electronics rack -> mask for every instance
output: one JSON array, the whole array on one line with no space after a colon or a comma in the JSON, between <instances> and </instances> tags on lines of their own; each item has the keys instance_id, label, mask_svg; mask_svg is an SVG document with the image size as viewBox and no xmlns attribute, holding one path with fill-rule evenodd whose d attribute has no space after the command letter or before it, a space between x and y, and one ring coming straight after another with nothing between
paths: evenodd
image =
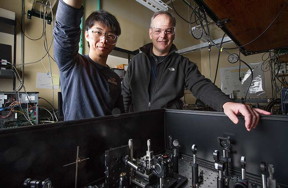
<instances>
[{"instance_id":1,"label":"electronics rack","mask_svg":"<svg viewBox=\"0 0 288 188\"><path fill-rule=\"evenodd\" d=\"M0 92L0 128L6 128L19 127L29 125L33 125L38 124L38 92Z\"/></svg>"}]
</instances>

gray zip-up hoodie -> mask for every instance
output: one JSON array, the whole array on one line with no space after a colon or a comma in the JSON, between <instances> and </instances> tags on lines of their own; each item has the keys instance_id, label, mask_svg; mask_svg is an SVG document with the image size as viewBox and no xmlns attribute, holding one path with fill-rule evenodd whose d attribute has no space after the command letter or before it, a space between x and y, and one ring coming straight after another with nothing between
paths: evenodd
<instances>
[{"instance_id":1,"label":"gray zip-up hoodie","mask_svg":"<svg viewBox=\"0 0 288 188\"><path fill-rule=\"evenodd\" d=\"M157 78L153 82L153 88L149 88L151 80L151 71L154 71L151 66L152 47L152 43L149 43L140 48L141 52L132 58L131 62L129 64L127 72L123 81L122 93L125 111L142 111L163 108L174 108L181 109L182 107L179 102L184 95L185 88L191 91L195 97L199 99L217 111L223 111L223 104L227 102L232 101L217 87L208 79L203 76L199 71L196 65L187 58L181 55L176 53L177 48L173 45L167 57L162 62L156 63L156 72Z\"/></svg>"}]
</instances>

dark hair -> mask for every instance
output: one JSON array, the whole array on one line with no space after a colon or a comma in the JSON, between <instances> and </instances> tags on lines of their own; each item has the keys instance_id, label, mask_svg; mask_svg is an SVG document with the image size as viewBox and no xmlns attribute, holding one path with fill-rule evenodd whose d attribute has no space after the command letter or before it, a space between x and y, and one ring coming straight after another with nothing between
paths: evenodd
<instances>
[{"instance_id":1,"label":"dark hair","mask_svg":"<svg viewBox=\"0 0 288 188\"><path fill-rule=\"evenodd\" d=\"M118 36L121 34L121 30L120 25L115 16L114 16L108 12L103 10L99 10L101 11L96 11L92 12L86 20L85 23L85 30L88 31L95 23L96 22L100 22L105 25L109 27L112 31L112 32Z\"/></svg>"},{"instance_id":2,"label":"dark hair","mask_svg":"<svg viewBox=\"0 0 288 188\"><path fill-rule=\"evenodd\" d=\"M176 20L174 16L170 13L167 11L157 11L159 12L155 12L151 18L150 26L151 28L152 21L159 15L163 15L163 14L168 16L169 18L170 16L170 21L172 22L172 26L175 27L176 25Z\"/></svg>"}]
</instances>

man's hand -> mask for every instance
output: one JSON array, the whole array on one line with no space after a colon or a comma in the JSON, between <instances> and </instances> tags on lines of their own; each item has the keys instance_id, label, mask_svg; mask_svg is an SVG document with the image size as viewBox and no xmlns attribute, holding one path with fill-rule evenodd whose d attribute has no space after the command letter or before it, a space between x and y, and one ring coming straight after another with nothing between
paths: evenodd
<instances>
[{"instance_id":1,"label":"man's hand","mask_svg":"<svg viewBox=\"0 0 288 188\"><path fill-rule=\"evenodd\" d=\"M244 104L231 102L226 102L223 106L224 112L230 119L234 124L237 124L239 121L237 117L239 114L243 115L245 120L245 126L248 131L251 131L252 128L256 128L257 124L259 123L260 115L271 115L271 113L267 111L260 109L256 108L252 108L249 106Z\"/></svg>"}]
</instances>

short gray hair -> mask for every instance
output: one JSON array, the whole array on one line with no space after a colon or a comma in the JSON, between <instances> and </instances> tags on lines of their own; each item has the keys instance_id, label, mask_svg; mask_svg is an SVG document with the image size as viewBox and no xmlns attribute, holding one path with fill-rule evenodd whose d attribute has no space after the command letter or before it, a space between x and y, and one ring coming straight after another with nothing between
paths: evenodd
<instances>
[{"instance_id":1,"label":"short gray hair","mask_svg":"<svg viewBox=\"0 0 288 188\"><path fill-rule=\"evenodd\" d=\"M157 11L159 12L155 12L151 18L150 27L152 27L152 21L159 15L163 15L163 14L168 16L169 17L171 22L172 22L172 26L175 27L176 25L176 20L174 16L170 13L167 11Z\"/></svg>"}]
</instances>

